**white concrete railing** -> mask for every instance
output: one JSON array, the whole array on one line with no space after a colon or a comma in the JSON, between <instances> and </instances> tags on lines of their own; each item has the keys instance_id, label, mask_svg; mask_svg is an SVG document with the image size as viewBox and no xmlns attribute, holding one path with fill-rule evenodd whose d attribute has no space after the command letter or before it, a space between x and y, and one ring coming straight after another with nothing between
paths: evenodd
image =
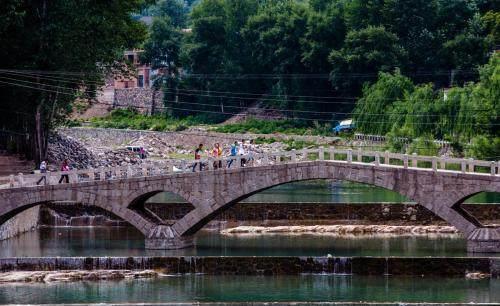
<instances>
[{"instance_id":1,"label":"white concrete railing","mask_svg":"<svg viewBox=\"0 0 500 306\"><path fill-rule=\"evenodd\" d=\"M360 150L327 148L320 147L316 149L295 150L282 152L268 153L239 156L230 156L219 159L207 158L199 160L170 160L160 163L147 163L135 166L131 165L115 167L78 170L63 172L49 172L44 174L16 175L0 178L0 179L9 183L0 186L0 188L9 188L31 186L35 186L41 178L40 185L57 185L62 174L68 175L70 183L92 181L110 180L163 175L184 172L199 172L201 162L203 171L212 171L220 169L273 165L285 163L293 163L318 160L326 160L347 163L368 164L377 167L393 167L419 169L426 169L438 172L448 172L467 173L496 176L500 175L500 162L484 161L468 159L423 156L374 151L364 151Z\"/></svg>"}]
</instances>

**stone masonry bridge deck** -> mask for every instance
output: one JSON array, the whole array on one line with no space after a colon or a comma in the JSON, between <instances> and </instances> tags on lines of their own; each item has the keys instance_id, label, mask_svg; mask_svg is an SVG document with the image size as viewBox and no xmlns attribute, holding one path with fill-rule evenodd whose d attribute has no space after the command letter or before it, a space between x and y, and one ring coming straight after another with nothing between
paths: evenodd
<instances>
[{"instance_id":1,"label":"stone masonry bridge deck","mask_svg":"<svg viewBox=\"0 0 500 306\"><path fill-rule=\"evenodd\" d=\"M41 186L34 184L42 175L10 176L10 184L0 187L0 224L22 211L39 204L55 201L74 201L102 208L124 219L146 236L146 247L153 249L172 249L192 246L194 234L217 215L243 199L261 191L278 185L296 181L319 179L330 179L345 180L373 185L397 192L422 205L461 231L468 241L468 250L472 252L500 252L500 228L484 226L460 206L466 199L480 192L500 192L499 163L461 159L449 159L377 152L356 151L318 148L318 149L234 157L233 168L214 169L219 163L216 159L202 160L205 165L204 172L194 172L187 161L171 161L163 164L82 170L66 172L70 177L70 184L55 184L61 173L46 174L46 184ZM144 200L160 192L171 192L180 196L192 204L195 208L172 225L168 225L144 207ZM247 159L246 167L241 167L241 159ZM221 160L225 165L229 158Z\"/></svg>"}]
</instances>

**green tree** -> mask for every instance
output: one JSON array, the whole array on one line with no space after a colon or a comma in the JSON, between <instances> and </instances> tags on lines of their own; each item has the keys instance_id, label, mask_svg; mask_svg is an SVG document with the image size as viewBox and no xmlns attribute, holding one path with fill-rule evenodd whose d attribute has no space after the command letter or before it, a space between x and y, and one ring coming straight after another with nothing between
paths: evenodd
<instances>
[{"instance_id":1,"label":"green tree","mask_svg":"<svg viewBox=\"0 0 500 306\"><path fill-rule=\"evenodd\" d=\"M39 160L45 158L48 134L57 122L65 119L76 97L93 97L98 86L102 84L105 72L122 67L118 63L124 48L135 47L145 38L146 30L142 24L132 19L131 14L140 9L142 2L138 0L97 2L92 1L58 0L50 1L44 0L30 1L20 0L14 1L8 0L7 18L3 19L0 28L1 55L0 66L5 69L16 69L17 74L2 72L0 96L4 110L0 114L1 128L30 136L17 142L24 142L23 150L28 156ZM38 71L38 74L25 72L19 70ZM14 117L15 111L22 117Z\"/></svg>"},{"instance_id":2,"label":"green tree","mask_svg":"<svg viewBox=\"0 0 500 306\"><path fill-rule=\"evenodd\" d=\"M363 87L363 97L357 101L354 111L354 120L357 131L368 134L384 135L391 130L393 123L390 117L392 109L394 103L403 99L414 90L414 86L410 79L402 75L398 70L395 74L385 73L380 73L378 80L374 85Z\"/></svg>"},{"instance_id":3,"label":"green tree","mask_svg":"<svg viewBox=\"0 0 500 306\"><path fill-rule=\"evenodd\" d=\"M335 50L330 53L329 59L333 67L331 74L331 79L332 83L336 89L357 93L364 82L372 80L374 75L381 71L386 72L391 71L398 67L402 66L406 62L407 54L403 47L400 45L398 37L394 34L389 32L383 27L374 27L370 26L358 31L352 31L348 33L343 47L339 51Z\"/></svg>"},{"instance_id":4,"label":"green tree","mask_svg":"<svg viewBox=\"0 0 500 306\"><path fill-rule=\"evenodd\" d=\"M142 57L142 61L151 64L151 68L159 70L162 72L153 79L153 89L155 92L162 87L164 88L164 104L168 107L171 102L175 101L176 93L179 81L180 53L182 34L179 29L175 28L169 16L163 17L155 17L150 30L150 34L144 45L144 52ZM151 113L156 111L152 108ZM153 94L154 99L157 94ZM152 103L154 109L155 103Z\"/></svg>"}]
</instances>

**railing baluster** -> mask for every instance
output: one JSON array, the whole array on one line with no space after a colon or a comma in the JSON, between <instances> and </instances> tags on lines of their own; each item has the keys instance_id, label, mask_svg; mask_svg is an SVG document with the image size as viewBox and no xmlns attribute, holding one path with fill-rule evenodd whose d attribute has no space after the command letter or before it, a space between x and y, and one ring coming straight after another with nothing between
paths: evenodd
<instances>
[{"instance_id":1,"label":"railing baluster","mask_svg":"<svg viewBox=\"0 0 500 306\"><path fill-rule=\"evenodd\" d=\"M384 154L384 164L388 165L390 164L389 155L389 151L385 151Z\"/></svg>"},{"instance_id":2,"label":"railing baluster","mask_svg":"<svg viewBox=\"0 0 500 306\"><path fill-rule=\"evenodd\" d=\"M381 153L377 152L375 154L375 164L376 166L380 166L380 154Z\"/></svg>"},{"instance_id":3,"label":"railing baluster","mask_svg":"<svg viewBox=\"0 0 500 306\"><path fill-rule=\"evenodd\" d=\"M413 153L412 156L412 166L413 168L417 168L418 166L417 154L415 153Z\"/></svg>"},{"instance_id":4,"label":"railing baluster","mask_svg":"<svg viewBox=\"0 0 500 306\"><path fill-rule=\"evenodd\" d=\"M490 167L490 174L494 176L496 173L496 163L493 161L492 160Z\"/></svg>"},{"instance_id":5,"label":"railing baluster","mask_svg":"<svg viewBox=\"0 0 500 306\"><path fill-rule=\"evenodd\" d=\"M461 161L461 171L462 173L466 173L467 167L467 162L465 159Z\"/></svg>"},{"instance_id":6,"label":"railing baluster","mask_svg":"<svg viewBox=\"0 0 500 306\"><path fill-rule=\"evenodd\" d=\"M472 173L474 173L475 170L474 167L475 169L474 164L474 160L475 159L471 158L469 160L468 169L469 167L468 171Z\"/></svg>"},{"instance_id":7,"label":"railing baluster","mask_svg":"<svg viewBox=\"0 0 500 306\"><path fill-rule=\"evenodd\" d=\"M357 160L358 162L362 162L362 152L361 148L358 148L357 153Z\"/></svg>"},{"instance_id":8,"label":"railing baluster","mask_svg":"<svg viewBox=\"0 0 500 306\"><path fill-rule=\"evenodd\" d=\"M19 173L18 176L18 180L21 187L25 185L23 173Z\"/></svg>"},{"instance_id":9,"label":"railing baluster","mask_svg":"<svg viewBox=\"0 0 500 306\"><path fill-rule=\"evenodd\" d=\"M404 154L403 159L403 165L406 170L408 168L409 160L408 154Z\"/></svg>"},{"instance_id":10,"label":"railing baluster","mask_svg":"<svg viewBox=\"0 0 500 306\"><path fill-rule=\"evenodd\" d=\"M436 172L437 170L437 157L432 157L432 170Z\"/></svg>"},{"instance_id":11,"label":"railing baluster","mask_svg":"<svg viewBox=\"0 0 500 306\"><path fill-rule=\"evenodd\" d=\"M352 149L348 149L347 156L347 161L348 163L352 163Z\"/></svg>"},{"instance_id":12,"label":"railing baluster","mask_svg":"<svg viewBox=\"0 0 500 306\"><path fill-rule=\"evenodd\" d=\"M296 150L294 149L292 149L291 154L291 162L296 163L297 161L297 157Z\"/></svg>"},{"instance_id":13,"label":"railing baluster","mask_svg":"<svg viewBox=\"0 0 500 306\"><path fill-rule=\"evenodd\" d=\"M330 160L335 161L335 149L336 148L332 147L330 149Z\"/></svg>"},{"instance_id":14,"label":"railing baluster","mask_svg":"<svg viewBox=\"0 0 500 306\"><path fill-rule=\"evenodd\" d=\"M319 149L318 154L319 160L322 161L324 160L324 148L322 145Z\"/></svg>"}]
</instances>

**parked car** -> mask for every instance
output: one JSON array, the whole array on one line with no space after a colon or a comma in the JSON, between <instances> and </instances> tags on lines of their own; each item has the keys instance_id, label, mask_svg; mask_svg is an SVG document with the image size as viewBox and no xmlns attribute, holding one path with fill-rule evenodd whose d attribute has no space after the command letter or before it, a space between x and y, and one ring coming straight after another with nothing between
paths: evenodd
<instances>
[{"instance_id":1,"label":"parked car","mask_svg":"<svg viewBox=\"0 0 500 306\"><path fill-rule=\"evenodd\" d=\"M133 152L133 153L137 154L138 157L142 159L146 158L147 154L145 149L143 147L139 146L127 146L126 149Z\"/></svg>"},{"instance_id":2,"label":"parked car","mask_svg":"<svg viewBox=\"0 0 500 306\"><path fill-rule=\"evenodd\" d=\"M336 134L338 134L342 132L349 132L353 130L355 126L353 120L351 119L345 119L347 120L340 121L338 125L333 128L333 132Z\"/></svg>"}]
</instances>

